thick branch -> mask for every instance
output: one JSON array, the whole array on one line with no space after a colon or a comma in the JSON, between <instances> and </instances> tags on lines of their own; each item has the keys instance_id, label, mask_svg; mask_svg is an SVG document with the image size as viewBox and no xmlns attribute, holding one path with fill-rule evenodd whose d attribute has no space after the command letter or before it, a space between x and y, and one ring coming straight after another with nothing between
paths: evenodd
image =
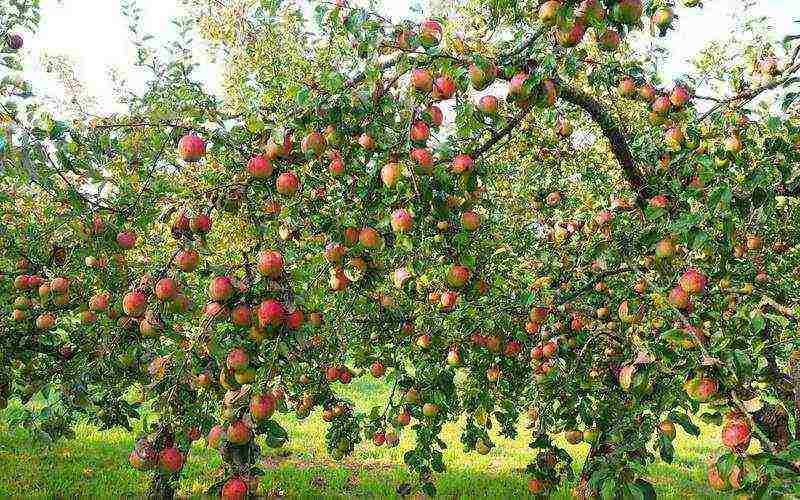
<instances>
[{"instance_id":1,"label":"thick branch","mask_svg":"<svg viewBox=\"0 0 800 500\"><path fill-rule=\"evenodd\" d=\"M589 114L594 122L598 125L609 142L613 153L623 170L628 181L633 189L637 194L637 204L641 205L646 196L646 185L643 179L639 174L634 163L633 157L629 147L627 139L610 114L590 95L582 91L562 84L559 89L559 97L581 108Z\"/></svg>"},{"instance_id":2,"label":"thick branch","mask_svg":"<svg viewBox=\"0 0 800 500\"><path fill-rule=\"evenodd\" d=\"M794 387L795 420L795 440L800 439L800 350L796 350L791 353L789 365L790 365L790 374Z\"/></svg>"}]
</instances>

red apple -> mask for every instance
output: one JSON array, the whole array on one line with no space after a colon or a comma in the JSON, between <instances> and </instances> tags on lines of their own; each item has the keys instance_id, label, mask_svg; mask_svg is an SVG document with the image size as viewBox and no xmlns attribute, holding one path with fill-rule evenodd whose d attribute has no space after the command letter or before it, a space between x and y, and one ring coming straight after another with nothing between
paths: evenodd
<instances>
[{"instance_id":1,"label":"red apple","mask_svg":"<svg viewBox=\"0 0 800 500\"><path fill-rule=\"evenodd\" d=\"M205 145L202 139L193 134L188 134L181 138L178 144L178 154L184 161L191 162L198 162L205 154Z\"/></svg>"}]
</instances>

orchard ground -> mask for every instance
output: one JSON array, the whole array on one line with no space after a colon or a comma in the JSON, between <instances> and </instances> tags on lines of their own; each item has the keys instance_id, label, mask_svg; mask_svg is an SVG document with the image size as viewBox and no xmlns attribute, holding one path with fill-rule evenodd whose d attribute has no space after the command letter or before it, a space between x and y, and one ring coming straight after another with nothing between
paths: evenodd
<instances>
[{"instance_id":1,"label":"orchard ground","mask_svg":"<svg viewBox=\"0 0 800 500\"><path fill-rule=\"evenodd\" d=\"M59 441L49 446L45 442L32 440L30 433L23 429L9 429L5 419L19 407L12 404L0 417L0 498L121 498L142 496L148 486L140 474L127 465L127 454L134 444L135 434L120 428L102 432L89 425L77 425L75 439ZM324 436L326 427L318 411L302 421L296 421L291 413L277 418L286 425L291 439L282 450L268 450L262 467L265 471L259 493L269 498L321 498L398 497L397 490L414 485L414 479L402 465L403 453L413 447L413 433L405 432L397 448L376 447L369 443L360 443L352 456L341 463L332 461L325 450ZM459 441L459 426L452 423L445 426L442 438L449 444L444 456L449 468L437 483L440 498L511 498L527 496L526 477L520 472L529 461L532 452L528 447L530 432L523 427L527 419L523 418L518 438L511 440L492 434L497 446L485 456L464 452ZM659 461L649 467L649 478L662 498L721 498L720 494L710 489L705 478L704 460L719 444L719 428L698 422L703 430L700 438L693 438L679 429L675 442L676 456L672 465ZM180 496L197 496L218 479L215 474L220 464L219 453L206 447L202 438L193 447L180 484ZM384 401L389 389L383 382L364 378L353 381L344 391L343 396L351 398L359 410L366 411ZM589 445L571 446L558 437L558 445L567 448L575 459L574 466L579 469ZM569 489L561 489L553 498L570 498Z\"/></svg>"}]
</instances>

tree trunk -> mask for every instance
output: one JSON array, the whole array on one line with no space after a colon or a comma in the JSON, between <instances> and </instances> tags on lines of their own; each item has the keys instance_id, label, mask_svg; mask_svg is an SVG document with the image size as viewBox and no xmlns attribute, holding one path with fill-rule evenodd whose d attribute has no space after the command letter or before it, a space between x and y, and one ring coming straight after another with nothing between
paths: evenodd
<instances>
[{"instance_id":1,"label":"tree trunk","mask_svg":"<svg viewBox=\"0 0 800 500\"><path fill-rule=\"evenodd\" d=\"M790 370L790 374L794 387L795 424L795 440L800 440L800 350L795 350L790 355L789 362Z\"/></svg>"},{"instance_id":2,"label":"tree trunk","mask_svg":"<svg viewBox=\"0 0 800 500\"><path fill-rule=\"evenodd\" d=\"M150 487L148 494L148 499L153 500L171 500L175 497L174 483L172 478L163 475L159 472L155 472L152 476Z\"/></svg>"}]
</instances>

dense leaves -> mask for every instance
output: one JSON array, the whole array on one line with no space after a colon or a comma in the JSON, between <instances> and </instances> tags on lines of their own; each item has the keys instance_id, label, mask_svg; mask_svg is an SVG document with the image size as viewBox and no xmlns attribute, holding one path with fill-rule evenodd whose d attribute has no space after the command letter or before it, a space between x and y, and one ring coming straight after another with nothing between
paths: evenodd
<instances>
[{"instance_id":1,"label":"dense leaves","mask_svg":"<svg viewBox=\"0 0 800 500\"><path fill-rule=\"evenodd\" d=\"M176 43L165 62L140 42L139 63L155 73L142 97L129 101L129 114L66 122L46 113L25 82L4 81L0 96L9 132L3 140L2 244L2 399L41 400L18 419L52 437L68 434L72 420L83 413L104 427L129 424L145 407L157 415L130 454L131 466L152 473L151 494L172 497L190 442L203 437L220 452L225 466L211 492L240 499L257 488L259 446L281 447L288 437L280 421L319 410L329 426L326 451L340 459L362 440L393 447L413 432L415 445L403 458L427 494L435 491L435 474L444 471L442 425L466 415L461 444L481 454L493 448L488 428L513 438L524 414L530 420L532 459L526 471L530 493L542 494L571 481L576 496L655 496L643 472L652 460L673 460L675 427L698 436L695 419L722 424L721 454L708 462L710 486L768 495L798 493L800 358L797 333L800 211L797 198L799 137L796 110L749 109L745 106L770 91L789 103L799 67L793 41L744 50L749 68L722 97L703 97L693 76L668 88L656 86L658 76L626 42L632 37L665 36L680 24L669 2L551 0L544 2L471 2L436 18L392 23L380 14L341 3L318 2L310 20L294 7L266 1L246 9L221 2L198 2L196 25L225 54L228 97L210 96L195 79L187 49ZM384 407L357 408L336 390L358 376L384 378L393 390ZM36 4L18 3L2 16L10 69L17 67L15 28L37 24ZM577 479L568 453L550 439L555 433L592 447Z\"/></svg>"}]
</instances>

